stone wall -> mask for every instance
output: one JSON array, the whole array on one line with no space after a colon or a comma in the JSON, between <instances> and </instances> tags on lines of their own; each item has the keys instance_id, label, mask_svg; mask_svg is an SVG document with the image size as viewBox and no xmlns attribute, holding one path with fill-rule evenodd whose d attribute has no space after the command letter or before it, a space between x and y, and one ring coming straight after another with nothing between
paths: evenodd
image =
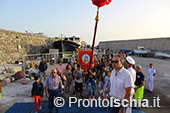
<instances>
[{"instance_id":1,"label":"stone wall","mask_svg":"<svg viewBox=\"0 0 170 113\"><path fill-rule=\"evenodd\" d=\"M118 51L120 49L124 49L131 50L135 49L139 46L144 46L144 47L153 51L168 52L169 54L170 50L170 37L168 38L160 38L144 39L132 40L128 40L112 41L105 41L99 42L99 46L103 48L109 48L113 50Z\"/></svg>"},{"instance_id":2,"label":"stone wall","mask_svg":"<svg viewBox=\"0 0 170 113\"><path fill-rule=\"evenodd\" d=\"M52 48L52 44L53 42L58 40L59 39L51 38L50 38L46 36L36 36L30 33L22 33L0 29L0 64L6 63L9 62L13 62L17 60L21 60L23 55L29 54L33 54L47 51L50 48Z\"/></svg>"}]
</instances>

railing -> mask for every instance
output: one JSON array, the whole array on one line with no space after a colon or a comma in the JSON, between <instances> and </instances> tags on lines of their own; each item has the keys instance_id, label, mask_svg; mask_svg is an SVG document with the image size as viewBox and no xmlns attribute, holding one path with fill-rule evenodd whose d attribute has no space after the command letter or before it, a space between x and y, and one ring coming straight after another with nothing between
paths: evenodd
<instances>
[{"instance_id":1,"label":"railing","mask_svg":"<svg viewBox=\"0 0 170 113\"><path fill-rule=\"evenodd\" d=\"M26 69L30 68L27 66L29 64L27 63L32 64L36 64L35 68L38 69L38 67L37 67L42 60L42 58L46 58L45 59L48 65L56 65L58 62L60 58L62 58L64 63L68 63L70 61L70 57L73 57L77 59L78 57L78 52L74 51L69 51L71 52L61 52L51 53L35 54L31 54L23 55L22 62L23 60L23 65L24 79L26 82L26 75L25 77Z\"/></svg>"},{"instance_id":2,"label":"railing","mask_svg":"<svg viewBox=\"0 0 170 113\"><path fill-rule=\"evenodd\" d=\"M21 55L15 56L4 57L0 57L2 60L6 60L10 62L3 63L1 66L2 69L0 71L3 72L2 70L3 70L7 71L8 67L16 66L14 65L10 65L13 64L20 62L19 63L21 67L22 67L22 69L21 71L25 72L24 73L24 79L26 82L26 73L27 69L30 69L31 67L35 67L33 68L38 69L39 64L42 60L42 58L46 58L45 59L48 65L55 66L58 62L60 58L62 58L64 63L68 63L70 61L70 57L74 57L76 60L78 57L78 52L76 51L72 51L68 52L62 52L50 53L34 54ZM11 74L15 74L17 72L10 72ZM7 69L4 68L6 67Z\"/></svg>"}]
</instances>

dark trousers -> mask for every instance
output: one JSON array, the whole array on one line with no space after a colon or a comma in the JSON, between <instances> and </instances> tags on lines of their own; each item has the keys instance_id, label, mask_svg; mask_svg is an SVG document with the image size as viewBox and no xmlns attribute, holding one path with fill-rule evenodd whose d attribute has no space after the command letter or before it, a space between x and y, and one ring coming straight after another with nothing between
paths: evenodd
<instances>
[{"instance_id":1,"label":"dark trousers","mask_svg":"<svg viewBox=\"0 0 170 113\"><path fill-rule=\"evenodd\" d=\"M109 107L109 113L119 113L119 111L121 107L116 107L112 106L114 107Z\"/></svg>"},{"instance_id":2,"label":"dark trousers","mask_svg":"<svg viewBox=\"0 0 170 113\"><path fill-rule=\"evenodd\" d=\"M113 107L110 106L109 109L109 113L119 113L120 108L121 110L121 106L119 107L114 107L115 104L113 103ZM109 99L112 99L110 95L109 94ZM113 101L114 102L114 98ZM120 104L121 104L121 103L120 102Z\"/></svg>"},{"instance_id":3,"label":"dark trousers","mask_svg":"<svg viewBox=\"0 0 170 113\"><path fill-rule=\"evenodd\" d=\"M61 96L60 95L60 88L59 88L55 90L49 90L48 88L49 97L48 99L49 103L49 111L52 112L53 112L54 104L54 98ZM56 109L56 113L58 113L58 109L59 108L55 107Z\"/></svg>"}]
</instances>

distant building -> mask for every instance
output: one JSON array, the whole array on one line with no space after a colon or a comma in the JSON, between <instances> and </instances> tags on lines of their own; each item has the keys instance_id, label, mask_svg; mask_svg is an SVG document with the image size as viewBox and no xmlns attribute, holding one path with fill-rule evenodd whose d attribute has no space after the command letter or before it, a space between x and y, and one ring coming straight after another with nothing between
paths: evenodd
<instances>
[{"instance_id":1,"label":"distant building","mask_svg":"<svg viewBox=\"0 0 170 113\"><path fill-rule=\"evenodd\" d=\"M40 36L44 36L44 33L33 33L33 35Z\"/></svg>"},{"instance_id":2,"label":"distant building","mask_svg":"<svg viewBox=\"0 0 170 113\"><path fill-rule=\"evenodd\" d=\"M112 50L117 51L121 49L125 49L130 50L136 49L138 46L142 46L152 51L170 52L170 37L165 37L161 38L155 38L141 39L125 40L109 41L100 41L99 44L100 47L103 48L107 49L108 48Z\"/></svg>"}]
</instances>

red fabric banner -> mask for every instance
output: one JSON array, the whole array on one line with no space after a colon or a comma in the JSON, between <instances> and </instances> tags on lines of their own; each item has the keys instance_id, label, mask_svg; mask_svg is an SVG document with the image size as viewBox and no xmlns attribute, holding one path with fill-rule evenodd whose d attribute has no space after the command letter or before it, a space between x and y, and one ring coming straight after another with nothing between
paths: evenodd
<instances>
[{"instance_id":1,"label":"red fabric banner","mask_svg":"<svg viewBox=\"0 0 170 113\"><path fill-rule=\"evenodd\" d=\"M99 8L104 6L105 5L110 5L108 4L112 1L110 0L92 0L92 3L98 7Z\"/></svg>"},{"instance_id":2,"label":"red fabric banner","mask_svg":"<svg viewBox=\"0 0 170 113\"><path fill-rule=\"evenodd\" d=\"M89 67L90 63L91 49L78 49L78 58L79 64L80 64L82 69L83 69L86 74Z\"/></svg>"}]
</instances>

